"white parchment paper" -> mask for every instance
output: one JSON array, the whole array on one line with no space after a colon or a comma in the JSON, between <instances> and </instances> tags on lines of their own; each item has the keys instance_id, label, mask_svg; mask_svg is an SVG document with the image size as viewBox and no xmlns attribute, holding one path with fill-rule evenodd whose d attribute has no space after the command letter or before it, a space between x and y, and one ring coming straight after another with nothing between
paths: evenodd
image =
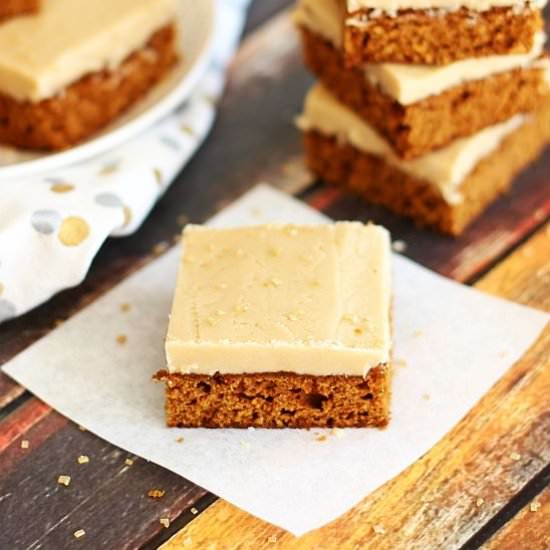
<instances>
[{"instance_id":1,"label":"white parchment paper","mask_svg":"<svg viewBox=\"0 0 550 550\"><path fill-rule=\"evenodd\" d=\"M207 430L169 429L164 426L162 385L151 383L151 375L164 366L163 345L180 251L177 247L132 276L4 366L7 373L57 410L109 442L172 470L251 513L299 535L336 518L429 450L446 432L450 430L525 351L539 334L550 316L538 311L500 300L445 279L397 255L394 262L394 289L395 357L405 360L407 365L395 367L391 425L383 431L373 429L341 430L338 438L327 429L325 442L316 440L321 430ZM210 221L215 226L254 224L267 221L322 222L328 219L301 203L266 186L259 186ZM117 344L116 336L124 333L128 338L126 345ZM132 309L124 314L120 305L129 302ZM184 443L175 442L178 436L184 436Z\"/></svg>"}]
</instances>

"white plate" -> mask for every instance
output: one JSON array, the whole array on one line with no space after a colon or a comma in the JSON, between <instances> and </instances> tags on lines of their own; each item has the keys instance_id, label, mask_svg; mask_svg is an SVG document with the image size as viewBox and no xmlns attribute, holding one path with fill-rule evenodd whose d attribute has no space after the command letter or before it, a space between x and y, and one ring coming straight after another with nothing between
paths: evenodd
<instances>
[{"instance_id":1,"label":"white plate","mask_svg":"<svg viewBox=\"0 0 550 550\"><path fill-rule=\"evenodd\" d=\"M25 177L79 162L107 151L128 140L152 125L188 98L200 78L206 70L210 57L213 41L215 14L214 0L180 0L179 39L180 61L170 74L133 107L92 138L73 148L57 153L38 153L0 146L0 179Z\"/></svg>"}]
</instances>

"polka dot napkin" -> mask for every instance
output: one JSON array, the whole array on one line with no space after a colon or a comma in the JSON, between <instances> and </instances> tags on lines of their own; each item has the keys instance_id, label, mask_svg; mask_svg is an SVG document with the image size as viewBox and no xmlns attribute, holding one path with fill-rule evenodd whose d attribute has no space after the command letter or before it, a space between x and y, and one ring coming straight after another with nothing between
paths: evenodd
<instances>
[{"instance_id":1,"label":"polka dot napkin","mask_svg":"<svg viewBox=\"0 0 550 550\"><path fill-rule=\"evenodd\" d=\"M85 277L91 262L105 240L110 236L124 236L132 233L140 226L155 203L204 140L212 125L215 115L215 104L223 89L226 67L236 47L250 0L217 0L218 14L213 59L207 72L188 102L160 123L131 141L103 155L83 163L31 178L2 182L0 186L0 323L31 309L61 290L79 284Z\"/></svg>"}]
</instances>

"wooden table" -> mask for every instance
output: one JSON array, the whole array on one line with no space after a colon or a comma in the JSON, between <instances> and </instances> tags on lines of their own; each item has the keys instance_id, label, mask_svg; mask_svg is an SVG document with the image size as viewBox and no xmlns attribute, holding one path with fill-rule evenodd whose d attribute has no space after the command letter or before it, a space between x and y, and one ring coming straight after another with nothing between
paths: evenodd
<instances>
[{"instance_id":1,"label":"wooden table","mask_svg":"<svg viewBox=\"0 0 550 550\"><path fill-rule=\"evenodd\" d=\"M74 425L0 373L0 549L81 548L162 548L261 549L265 548L338 549L354 548L401 549L459 548L528 549L550 548L550 368L550 332L548 328L531 349L441 442L394 480L383 486L338 520L299 539L258 520L178 476L116 448ZM244 42L231 70L229 86L220 107L219 119L209 139L134 236L110 240L100 252L86 281L25 316L0 327L0 363L6 361L155 257L159 243L169 242L180 233L182 219L201 222L256 183L266 181L296 195L334 218L371 219L390 227L394 237L406 242L406 255L443 274L487 292L542 309L550 310L550 195L548 154L520 177L512 192L492 207L461 239L453 240L426 232L380 209L363 205L356 198L312 180L302 166L300 139L292 124L311 79L303 68L287 9L289 0L258 0L252 8ZM56 479L60 473L77 473L77 481L61 491ZM154 487L167 492L156 501L146 495ZM91 457L85 469L75 462L80 453ZM158 521L162 516L172 520L167 529ZM81 539L72 535L78 528L87 532ZM29 449L22 448L22 440L29 441Z\"/></svg>"}]
</instances>

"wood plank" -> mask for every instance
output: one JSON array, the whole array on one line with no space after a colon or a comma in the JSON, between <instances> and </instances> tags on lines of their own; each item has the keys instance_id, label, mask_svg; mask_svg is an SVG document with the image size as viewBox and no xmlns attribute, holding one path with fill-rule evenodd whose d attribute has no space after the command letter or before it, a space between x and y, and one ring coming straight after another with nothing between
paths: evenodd
<instances>
[{"instance_id":1,"label":"wood plank","mask_svg":"<svg viewBox=\"0 0 550 550\"><path fill-rule=\"evenodd\" d=\"M98 256L86 281L78 287L64 292L31 313L0 327L0 363L5 361L54 328L58 321L69 317L154 257L152 251L159 242L170 242L180 231L178 220L182 214L195 223L202 221L259 181L267 181L293 193L301 192L313 184L302 166L300 139L293 125L293 117L300 109L303 95L312 80L302 66L295 37L287 15L275 18L252 34L242 47L231 71L229 87L220 105L220 114L211 137L158 204L143 227L131 237L109 240ZM90 435L78 432L72 424L64 425L53 412L27 432L32 435L41 426L56 427L38 454L32 451L17 465L18 483L24 483L30 492L16 495L17 510L22 517L36 517L36 525L25 540L37 541L50 521L50 514L36 514L36 504L47 509L48 500L37 501L29 495L43 491L43 483L58 471L58 459L70 440L76 449L88 444L88 438L105 447L100 456L114 456L115 448ZM108 518L117 516L115 503L140 501L144 487L135 480L117 486L119 471L106 460L94 461L94 475L84 480L79 488L84 497L77 510L85 510L101 526L100 509L106 509ZM395 235L407 239L410 255L443 272L463 248L460 240L454 244L415 230L400 220L389 221ZM519 192L518 205L526 204L526 194L532 202L516 211L508 208L507 218L494 218L497 227L524 225L498 249L502 254L526 235L524 217L529 206L535 226L542 214L532 215L543 202L545 179L533 184L530 176L526 193ZM159 537L156 510L142 509L139 504L136 516L126 515L126 526L113 528L112 546L120 547L127 539L136 545L148 537ZM45 539L52 544L66 543L65 528L77 512L61 506L58 511L69 514ZM334 204L340 215L346 217L371 215L354 210L359 203L355 198L343 195L340 202ZM169 504L170 516L181 518L187 514L192 501L205 493L199 491L189 500L174 500ZM170 473L150 464L143 464L144 476L166 481L168 487L177 487ZM7 405L20 390L5 383L0 375L0 397ZM481 247L477 258L460 258L457 262L467 273L485 252ZM0 458L20 456L17 446L12 444ZM134 525L141 538L132 538L126 527ZM332 190L317 185L314 189L332 196ZM5 494L3 488L10 480L0 478L0 494ZM93 489L98 480L105 480L100 491ZM542 179L547 168L543 167L538 169ZM4 537L14 537L16 533L3 533ZM42 459L38 468L31 462ZM328 209L333 202L325 200Z\"/></svg>"},{"instance_id":2,"label":"wood plank","mask_svg":"<svg viewBox=\"0 0 550 550\"><path fill-rule=\"evenodd\" d=\"M512 521L508 522L503 528L496 533L494 537L483 546L483 550L517 550L523 548L527 548L531 550L542 550L550 548L550 488L547 487L542 493L531 500Z\"/></svg>"},{"instance_id":3,"label":"wood plank","mask_svg":"<svg viewBox=\"0 0 550 550\"><path fill-rule=\"evenodd\" d=\"M25 438L29 443L29 449L21 449L20 439L15 439L0 456L0 515L3 525L9 525L10 529L0 529L0 548L63 548L78 543L78 548L135 548L165 530L159 521L163 516L172 519L204 496L206 492L177 475L139 459L78 428L57 413L51 413L25 431ZM152 488L166 491L161 499L151 499L147 494ZM66 487L58 484L58 475L71 475L70 485ZM86 538L75 540L72 534L78 529L86 530ZM79 464L76 459L81 455L89 456L89 464ZM134 461L132 465L125 464L127 457Z\"/></svg>"},{"instance_id":4,"label":"wood plank","mask_svg":"<svg viewBox=\"0 0 550 550\"><path fill-rule=\"evenodd\" d=\"M36 399L31 399L4 420L1 425L0 440L0 453L20 438L38 422L52 411L45 403Z\"/></svg>"},{"instance_id":5,"label":"wood plank","mask_svg":"<svg viewBox=\"0 0 550 550\"><path fill-rule=\"evenodd\" d=\"M547 397L550 393L548 358L550 351L550 326L532 347L450 433L422 458L396 478L373 493L345 515L323 528L295 540L277 530L278 544L266 546L265 536L273 528L225 502L219 501L185 528L164 546L163 550L175 549L189 535L200 548L213 543L220 534L220 525L224 525L223 542L230 548L245 540L264 548L357 548L393 549L398 548L460 548L519 491L550 462L550 449L547 444L550 431L550 418L547 413ZM539 275L546 266L550 244L550 233L546 227L479 282L478 288L537 308L547 303L547 280ZM525 258L530 260L525 270Z\"/></svg>"}]
</instances>

